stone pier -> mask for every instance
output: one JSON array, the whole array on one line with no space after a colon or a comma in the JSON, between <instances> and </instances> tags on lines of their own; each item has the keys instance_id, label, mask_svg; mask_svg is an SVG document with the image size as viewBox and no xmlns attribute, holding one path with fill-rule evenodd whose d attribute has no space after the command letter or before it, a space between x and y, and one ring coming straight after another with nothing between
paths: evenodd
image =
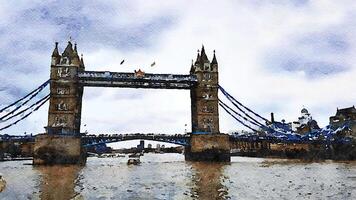
<instances>
[{"instance_id":1,"label":"stone pier","mask_svg":"<svg viewBox=\"0 0 356 200\"><path fill-rule=\"evenodd\" d=\"M48 164L46 165L59 164L86 164L86 155L85 150L81 143L81 138L76 136L54 135L42 134L36 136L35 140L34 153L33 164L37 165Z\"/></svg>"},{"instance_id":2,"label":"stone pier","mask_svg":"<svg viewBox=\"0 0 356 200\"><path fill-rule=\"evenodd\" d=\"M189 161L211 161L226 162L230 162L230 147L229 136L224 134L210 134L208 135L192 135L190 141L190 146L185 148L185 159Z\"/></svg>"},{"instance_id":3,"label":"stone pier","mask_svg":"<svg viewBox=\"0 0 356 200\"><path fill-rule=\"evenodd\" d=\"M84 164L86 159L86 155L82 146L81 141L80 127L81 123L81 112L82 104L83 88L78 82L78 73L85 70L83 58L79 58L76 43L74 47L70 41L61 55L59 54L58 47L58 43L56 43L55 48L52 54L50 73L50 95L48 115L48 123L46 127L46 134L36 136L34 150L34 164Z\"/></svg>"}]
</instances>

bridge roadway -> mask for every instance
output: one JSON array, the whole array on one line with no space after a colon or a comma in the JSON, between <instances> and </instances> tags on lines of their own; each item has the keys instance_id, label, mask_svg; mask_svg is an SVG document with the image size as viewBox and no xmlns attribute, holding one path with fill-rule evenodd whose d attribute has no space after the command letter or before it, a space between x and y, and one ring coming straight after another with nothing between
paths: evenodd
<instances>
[{"instance_id":1,"label":"bridge roadway","mask_svg":"<svg viewBox=\"0 0 356 200\"><path fill-rule=\"evenodd\" d=\"M112 143L124 141L135 140L141 140L139 139L163 142L185 146L189 144L190 133L186 134L169 134L147 133L141 133L119 134L101 134L97 135L93 134L86 134L82 133L82 142L84 146L92 146L102 144ZM236 142L240 141L247 142L258 142L281 143L287 143L310 144L310 143L317 144L328 144L347 143L351 142L348 140L312 140L308 137L299 137L289 138L283 137L281 138L273 136L246 135L230 134L229 138L230 142ZM18 142L22 143L35 141L35 135L28 135L20 136L10 135L4 134L6 135L0 135L0 142Z\"/></svg>"},{"instance_id":2,"label":"bridge roadway","mask_svg":"<svg viewBox=\"0 0 356 200\"><path fill-rule=\"evenodd\" d=\"M122 141L137 140L142 139L169 143L186 146L188 146L189 134L165 134L149 133L145 134L141 133L121 134L102 134L96 135L92 134L88 135L83 133L82 136L82 142L84 146L90 146L102 144L113 143ZM27 142L35 142L35 135L26 135L22 136L8 135L0 135L0 142L4 141L5 142L18 142L22 143Z\"/></svg>"},{"instance_id":3,"label":"bridge roadway","mask_svg":"<svg viewBox=\"0 0 356 200\"><path fill-rule=\"evenodd\" d=\"M99 71L86 71L78 73L79 84L84 86L95 87L114 87L137 88L165 89L190 89L197 84L197 77L194 75L188 75L166 74L156 74L144 73L139 76L135 73L123 73L119 72Z\"/></svg>"},{"instance_id":4,"label":"bridge roadway","mask_svg":"<svg viewBox=\"0 0 356 200\"><path fill-rule=\"evenodd\" d=\"M176 134L172 135L166 134L157 134L151 133L145 134L139 133L136 133L132 134L110 134L90 135L86 135L82 136L82 138L84 146L91 146L101 144L113 143L123 141L136 140L140 139L147 140L163 142L180 145L185 146L189 145L189 139L190 135L188 134Z\"/></svg>"}]
</instances>

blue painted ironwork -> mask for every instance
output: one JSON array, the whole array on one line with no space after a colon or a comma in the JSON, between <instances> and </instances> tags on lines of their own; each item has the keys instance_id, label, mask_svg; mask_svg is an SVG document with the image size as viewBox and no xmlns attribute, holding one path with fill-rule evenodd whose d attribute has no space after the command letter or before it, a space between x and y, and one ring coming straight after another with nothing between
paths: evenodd
<instances>
[{"instance_id":1,"label":"blue painted ironwork","mask_svg":"<svg viewBox=\"0 0 356 200\"><path fill-rule=\"evenodd\" d=\"M48 80L42 84L37 88L32 91L23 97L14 102L7 106L1 109L0 108L0 113L13 106L25 99L31 95L33 95L29 98L31 99L35 96L44 88L49 84L50 80ZM26 102L22 103L20 107L28 102L28 99Z\"/></svg>"},{"instance_id":2,"label":"blue painted ironwork","mask_svg":"<svg viewBox=\"0 0 356 200\"><path fill-rule=\"evenodd\" d=\"M351 131L350 124L345 123L342 127L332 127L328 126L322 129L312 131L303 135L292 131L290 127L286 124L281 122L270 122L266 120L266 125L258 123L256 119L252 117L242 110L239 106L241 106L247 110L260 118L265 120L266 119L251 110L238 101L228 93L219 85L219 88L229 101L235 105L242 114L227 105L219 99L219 105L230 115L239 123L252 130L253 132L246 134L239 134L235 133L231 136L230 140L241 141L267 141L273 143L310 143L333 144L350 144L353 138L342 136L342 132ZM258 130L252 127L248 124L258 127ZM233 102L236 102L240 105L237 105ZM235 116L236 114L240 119ZM244 117L244 115L248 117Z\"/></svg>"},{"instance_id":3,"label":"blue painted ironwork","mask_svg":"<svg viewBox=\"0 0 356 200\"><path fill-rule=\"evenodd\" d=\"M96 135L83 135L82 138L82 142L84 146L91 146L101 144L105 144L118 142L125 141L142 139L145 140L150 140L154 141L170 143L179 145L186 146L189 144L188 139L189 139L189 135L185 134L184 135L178 134L173 135L163 134L155 134L151 133L145 134L140 133L137 133L133 134L118 134Z\"/></svg>"},{"instance_id":4,"label":"blue painted ironwork","mask_svg":"<svg viewBox=\"0 0 356 200\"><path fill-rule=\"evenodd\" d=\"M48 101L50 97L48 96L50 95L48 95L44 97L29 107L31 108L35 106L36 106L33 110L14 122L13 122L10 124L4 127L0 128L0 131L4 130L12 126L25 119L34 112L36 111ZM24 112L29 109L24 109L26 110L19 112L22 113ZM16 114L17 115L20 113Z\"/></svg>"},{"instance_id":5,"label":"blue painted ironwork","mask_svg":"<svg viewBox=\"0 0 356 200\"><path fill-rule=\"evenodd\" d=\"M184 146L188 146L189 142L190 134L177 134L173 135L165 134L156 134L150 133L146 134L140 133L135 133L133 134L112 134L88 135L82 134L82 143L85 147L98 145L132 140L139 140L141 139L168 143L180 145ZM34 142L35 138L35 135L17 136L4 134L6 135L0 135L0 141L26 142Z\"/></svg>"}]
</instances>

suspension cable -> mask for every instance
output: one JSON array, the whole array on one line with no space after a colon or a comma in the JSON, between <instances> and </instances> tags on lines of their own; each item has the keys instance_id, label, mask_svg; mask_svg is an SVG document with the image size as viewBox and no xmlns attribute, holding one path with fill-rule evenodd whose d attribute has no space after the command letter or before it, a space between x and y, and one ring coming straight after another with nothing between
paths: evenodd
<instances>
[{"instance_id":1,"label":"suspension cable","mask_svg":"<svg viewBox=\"0 0 356 200\"><path fill-rule=\"evenodd\" d=\"M259 132L257 130L246 124L240 120L235 116L226 108L225 108L223 104L219 103L220 106L231 116L241 124L246 127L250 129L255 132Z\"/></svg>"},{"instance_id":2,"label":"suspension cable","mask_svg":"<svg viewBox=\"0 0 356 200\"><path fill-rule=\"evenodd\" d=\"M2 119L2 122L5 122L25 112L30 109L39 104L48 97L51 95L49 94L47 95L36 102L27 108L9 117L5 119Z\"/></svg>"},{"instance_id":3,"label":"suspension cable","mask_svg":"<svg viewBox=\"0 0 356 200\"><path fill-rule=\"evenodd\" d=\"M48 80L42 84L37 88L26 95L13 103L5 107L0 110L0 113L16 104L21 101L25 99L34 93L38 90L41 90L49 84L50 80Z\"/></svg>"},{"instance_id":4,"label":"suspension cable","mask_svg":"<svg viewBox=\"0 0 356 200\"><path fill-rule=\"evenodd\" d=\"M246 121L262 129L277 132L275 133L285 134L280 132L279 132L276 130L272 128L262 124L263 125L258 125L258 124L250 120L243 116L239 113L237 112L227 105L222 101L219 98L219 103L222 104L228 109L239 116L240 117L244 119Z\"/></svg>"},{"instance_id":5,"label":"suspension cable","mask_svg":"<svg viewBox=\"0 0 356 200\"><path fill-rule=\"evenodd\" d=\"M234 101L239 104L239 105L243 107L247 110L252 113L256 116L266 121L267 122L269 122L269 120L261 116L253 111L247 107L245 106L237 100L232 96L223 88L219 85L218 86L219 88L225 96L230 96L233 100Z\"/></svg>"},{"instance_id":6,"label":"suspension cable","mask_svg":"<svg viewBox=\"0 0 356 200\"><path fill-rule=\"evenodd\" d=\"M239 105L236 104L229 96L225 95L226 98L239 110L245 115L253 121L258 124L260 125L258 126L265 126L265 125L261 123L257 120L251 116L242 109L241 109Z\"/></svg>"},{"instance_id":7,"label":"suspension cable","mask_svg":"<svg viewBox=\"0 0 356 200\"><path fill-rule=\"evenodd\" d=\"M237 115L241 118L250 123L256 126L260 127L261 126L257 123L253 121L251 121L239 113L234 110L222 101L219 99L218 98L219 103L223 104L225 107Z\"/></svg>"},{"instance_id":8,"label":"suspension cable","mask_svg":"<svg viewBox=\"0 0 356 200\"><path fill-rule=\"evenodd\" d=\"M36 111L45 103L50 99L49 95L46 99L45 97L45 100L34 109L34 110L27 114L23 116L23 117L16 121L2 128L0 128L0 132L1 131L10 127L16 124L20 121L24 120L26 118L34 112Z\"/></svg>"},{"instance_id":9,"label":"suspension cable","mask_svg":"<svg viewBox=\"0 0 356 200\"><path fill-rule=\"evenodd\" d=\"M10 112L5 115L1 117L0 116L0 120L2 120L8 116L13 114L14 113L19 109L26 104L32 99L36 96L42 91L44 87L42 87L28 99L22 103Z\"/></svg>"},{"instance_id":10,"label":"suspension cable","mask_svg":"<svg viewBox=\"0 0 356 200\"><path fill-rule=\"evenodd\" d=\"M264 128L267 128L268 130L272 130L276 132L282 133L283 134L288 132L290 130L285 130L283 127L282 130L276 130L273 128L267 126L259 122L255 119L242 110L239 106L234 103L234 101L236 102L247 110L249 111L260 118L266 121L267 122L271 123L270 121L264 118L258 114L254 112L250 109L238 101L219 85L219 88L226 98L233 104L242 112L248 117L255 122L259 124ZM292 130L291 132L293 132Z\"/></svg>"}]
</instances>

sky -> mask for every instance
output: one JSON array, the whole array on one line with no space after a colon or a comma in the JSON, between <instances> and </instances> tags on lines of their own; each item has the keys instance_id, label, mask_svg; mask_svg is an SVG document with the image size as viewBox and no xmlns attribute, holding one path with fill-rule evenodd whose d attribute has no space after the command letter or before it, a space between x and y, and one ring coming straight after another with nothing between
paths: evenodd
<instances>
[{"instance_id":1,"label":"sky","mask_svg":"<svg viewBox=\"0 0 356 200\"><path fill-rule=\"evenodd\" d=\"M219 67L219 83L230 93L240 101L268 119L271 112L275 113L276 120L294 121L298 118L303 107L307 108L322 128L328 124L328 118L336 113L336 108L350 107L356 103L356 20L356 2L352 0L314 0L252 0L230 1L168 1L164 0L95 1L0 1L0 109L23 96L49 78L51 55L55 42L59 42L60 51L63 51L70 37L78 46L78 52L83 54L86 70L132 72L140 68L147 73L164 73L189 74L191 60L196 58L197 51L203 44L210 60L215 49ZM191 130L189 90L128 89L116 88L84 88L82 115L82 130L91 133L125 133L148 132L173 134ZM42 133L47 123L48 102L38 111L22 122L2 132L7 134ZM244 129L220 108L220 132L228 132ZM149 67L152 62L157 64L153 67ZM125 58L125 64L119 64ZM1 128L7 123L0 123ZM47 91L40 95L45 97Z\"/></svg>"}]
</instances>

